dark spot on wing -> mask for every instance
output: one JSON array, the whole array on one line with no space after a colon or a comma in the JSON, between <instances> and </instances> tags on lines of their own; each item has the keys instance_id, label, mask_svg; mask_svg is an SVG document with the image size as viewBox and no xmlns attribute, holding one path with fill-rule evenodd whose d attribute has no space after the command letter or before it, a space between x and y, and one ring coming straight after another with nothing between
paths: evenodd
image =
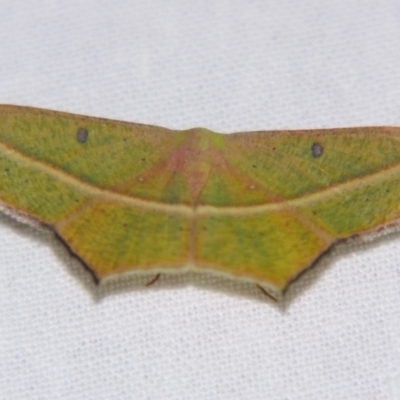
<instances>
[{"instance_id":1,"label":"dark spot on wing","mask_svg":"<svg viewBox=\"0 0 400 400\"><path fill-rule=\"evenodd\" d=\"M312 156L316 158L322 156L324 149L322 145L319 143L317 142L313 144L311 148Z\"/></svg>"},{"instance_id":2,"label":"dark spot on wing","mask_svg":"<svg viewBox=\"0 0 400 400\"><path fill-rule=\"evenodd\" d=\"M79 143L85 143L88 139L89 134L87 130L82 128L81 128L77 131L76 136L76 138Z\"/></svg>"}]
</instances>

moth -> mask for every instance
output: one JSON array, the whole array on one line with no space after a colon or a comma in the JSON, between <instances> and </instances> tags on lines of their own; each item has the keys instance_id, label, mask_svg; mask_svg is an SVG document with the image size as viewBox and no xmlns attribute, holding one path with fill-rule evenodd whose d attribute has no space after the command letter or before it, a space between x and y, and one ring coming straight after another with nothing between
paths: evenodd
<instances>
[{"instance_id":1,"label":"moth","mask_svg":"<svg viewBox=\"0 0 400 400\"><path fill-rule=\"evenodd\" d=\"M267 131L220 134L203 128L172 130L155 126L117 121L20 106L0 105L0 195L1 209L12 216L47 227L89 269L97 281L111 276L134 271L152 271L159 273L189 269L208 271L255 282L273 293L281 293L287 285L337 242L355 236L381 231L398 225L400 216L400 127L367 127L282 131Z\"/></svg>"}]
</instances>

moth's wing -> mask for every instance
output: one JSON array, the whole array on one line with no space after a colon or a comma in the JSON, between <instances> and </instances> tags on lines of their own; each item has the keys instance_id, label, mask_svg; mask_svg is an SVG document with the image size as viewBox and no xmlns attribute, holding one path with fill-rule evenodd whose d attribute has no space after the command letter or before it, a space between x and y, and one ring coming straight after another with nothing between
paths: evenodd
<instances>
[{"instance_id":1,"label":"moth's wing","mask_svg":"<svg viewBox=\"0 0 400 400\"><path fill-rule=\"evenodd\" d=\"M113 121L16 106L0 106L0 200L5 210L31 218L52 228L68 247L87 264L98 278L135 269L179 268L191 261L194 267L213 269L223 273L255 280L280 291L337 240L367 232L398 221L400 212L399 201L400 190L399 173L400 149L399 128L361 128L305 131L255 132L220 136L199 129L192 138L200 138L201 146L191 145L194 158L188 165L180 164L188 133L150 126Z\"/></svg>"},{"instance_id":2,"label":"moth's wing","mask_svg":"<svg viewBox=\"0 0 400 400\"><path fill-rule=\"evenodd\" d=\"M190 220L182 213L170 212L169 206L190 207L192 201L189 187L177 169L169 168L168 160L185 139L185 134L158 127L108 120L26 107L8 106L0 106L0 200L5 211L32 219L52 228L68 247L90 267L98 278L127 270L138 265L144 269L156 266L173 265L180 266L187 262L190 243Z\"/></svg>"},{"instance_id":3,"label":"moth's wing","mask_svg":"<svg viewBox=\"0 0 400 400\"><path fill-rule=\"evenodd\" d=\"M200 200L202 204L216 206L205 208L196 223L195 259L197 264L229 274L236 275L262 282L274 289L281 290L302 271L309 266L337 240L378 229L385 225L398 222L400 215L400 128L374 127L300 131L255 132L226 135L224 146L219 149L219 155Z\"/></svg>"}]
</instances>

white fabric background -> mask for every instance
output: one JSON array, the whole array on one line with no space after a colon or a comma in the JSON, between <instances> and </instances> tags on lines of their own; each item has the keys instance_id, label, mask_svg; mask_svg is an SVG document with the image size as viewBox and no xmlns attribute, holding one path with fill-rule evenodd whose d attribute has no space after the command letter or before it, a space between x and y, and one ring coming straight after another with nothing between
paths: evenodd
<instances>
[{"instance_id":1,"label":"white fabric background","mask_svg":"<svg viewBox=\"0 0 400 400\"><path fill-rule=\"evenodd\" d=\"M124 279L97 289L87 274L48 233L38 232L2 217L0 221L0 399L305 399L400 399L400 237L399 233L373 244L339 247L292 286L282 304L273 304L255 286L204 275L163 276L154 287L144 288L145 278ZM400 125L400 2L388 0L375 1L309 0L300 1L232 0L68 1L4 0L0 4L0 103L27 105L182 129L199 126L223 132L265 129L284 129L370 125Z\"/></svg>"}]
</instances>

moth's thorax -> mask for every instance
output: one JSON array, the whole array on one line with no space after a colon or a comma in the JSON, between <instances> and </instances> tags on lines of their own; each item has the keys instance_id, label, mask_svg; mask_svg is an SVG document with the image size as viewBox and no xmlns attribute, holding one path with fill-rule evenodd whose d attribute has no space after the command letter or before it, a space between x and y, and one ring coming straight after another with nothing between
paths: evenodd
<instances>
[{"instance_id":1,"label":"moth's thorax","mask_svg":"<svg viewBox=\"0 0 400 400\"><path fill-rule=\"evenodd\" d=\"M180 171L185 177L190 187L194 203L196 205L202 190L206 184L212 169L213 159L217 157L218 149L223 143L223 135L211 131L204 128L196 128L181 132L183 136L181 144L174 152L169 163L169 167L176 171Z\"/></svg>"}]
</instances>

